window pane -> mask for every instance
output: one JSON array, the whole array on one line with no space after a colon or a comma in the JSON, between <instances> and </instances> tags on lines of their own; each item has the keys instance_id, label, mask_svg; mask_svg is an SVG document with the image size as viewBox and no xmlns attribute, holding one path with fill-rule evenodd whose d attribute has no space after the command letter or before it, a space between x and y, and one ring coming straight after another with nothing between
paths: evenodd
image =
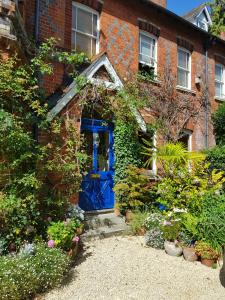
<instances>
[{"instance_id":1,"label":"window pane","mask_svg":"<svg viewBox=\"0 0 225 300\"><path fill-rule=\"evenodd\" d=\"M139 60L147 64L153 65L155 60L155 40L149 37L142 34L140 36L140 51Z\"/></svg>"},{"instance_id":2,"label":"window pane","mask_svg":"<svg viewBox=\"0 0 225 300\"><path fill-rule=\"evenodd\" d=\"M77 30L78 30L84 33L91 34L92 36L92 13L90 13L79 8L77 8Z\"/></svg>"},{"instance_id":3,"label":"window pane","mask_svg":"<svg viewBox=\"0 0 225 300\"><path fill-rule=\"evenodd\" d=\"M178 69L178 85L184 87L188 88L188 72L184 70Z\"/></svg>"},{"instance_id":4,"label":"window pane","mask_svg":"<svg viewBox=\"0 0 225 300\"><path fill-rule=\"evenodd\" d=\"M76 19L77 17L76 8L74 5L72 8L72 28L75 29L76 29Z\"/></svg>"},{"instance_id":5,"label":"window pane","mask_svg":"<svg viewBox=\"0 0 225 300\"><path fill-rule=\"evenodd\" d=\"M96 39L92 38L92 55L96 55L96 46L97 42Z\"/></svg>"},{"instance_id":6,"label":"window pane","mask_svg":"<svg viewBox=\"0 0 225 300\"><path fill-rule=\"evenodd\" d=\"M139 59L140 61L145 63L148 64L152 64L152 59L148 56L147 56L140 54Z\"/></svg>"},{"instance_id":7,"label":"window pane","mask_svg":"<svg viewBox=\"0 0 225 300\"><path fill-rule=\"evenodd\" d=\"M178 66L183 68L187 70L189 69L189 55L188 53L181 50L178 50Z\"/></svg>"},{"instance_id":8,"label":"window pane","mask_svg":"<svg viewBox=\"0 0 225 300\"><path fill-rule=\"evenodd\" d=\"M216 96L223 98L222 97L222 89L223 85L217 82L215 84L215 90Z\"/></svg>"},{"instance_id":9,"label":"window pane","mask_svg":"<svg viewBox=\"0 0 225 300\"><path fill-rule=\"evenodd\" d=\"M216 80L220 81L221 83L223 80L222 76L223 78L223 73L222 66L218 65L216 65L215 72L215 76Z\"/></svg>"},{"instance_id":10,"label":"window pane","mask_svg":"<svg viewBox=\"0 0 225 300\"><path fill-rule=\"evenodd\" d=\"M93 34L96 38L97 36L97 15L93 14Z\"/></svg>"},{"instance_id":11,"label":"window pane","mask_svg":"<svg viewBox=\"0 0 225 300\"><path fill-rule=\"evenodd\" d=\"M109 133L107 132L99 132L99 138L98 155L98 171L108 171L109 169L109 160L108 156L109 152Z\"/></svg>"},{"instance_id":12,"label":"window pane","mask_svg":"<svg viewBox=\"0 0 225 300\"><path fill-rule=\"evenodd\" d=\"M79 33L76 33L76 50L80 52L84 52L89 55L92 55L91 50L91 44L92 38L89 37Z\"/></svg>"},{"instance_id":13,"label":"window pane","mask_svg":"<svg viewBox=\"0 0 225 300\"><path fill-rule=\"evenodd\" d=\"M141 46L141 52L140 50L141 54L148 56L150 56L151 52L150 54L150 45L142 41Z\"/></svg>"}]
</instances>

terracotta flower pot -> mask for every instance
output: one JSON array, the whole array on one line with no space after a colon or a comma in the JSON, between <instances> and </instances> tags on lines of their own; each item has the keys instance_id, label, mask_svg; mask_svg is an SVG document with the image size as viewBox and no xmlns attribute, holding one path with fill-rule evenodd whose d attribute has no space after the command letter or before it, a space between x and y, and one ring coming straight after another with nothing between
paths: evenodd
<instances>
[{"instance_id":1,"label":"terracotta flower pot","mask_svg":"<svg viewBox=\"0 0 225 300\"><path fill-rule=\"evenodd\" d=\"M115 208L114 211L115 215L117 216L121 216L121 213L119 208Z\"/></svg>"},{"instance_id":2,"label":"terracotta flower pot","mask_svg":"<svg viewBox=\"0 0 225 300\"><path fill-rule=\"evenodd\" d=\"M183 255L185 259L186 260L190 262L194 262L198 260L198 257L196 253L195 254L195 249L192 247L184 247L183 250Z\"/></svg>"},{"instance_id":3,"label":"terracotta flower pot","mask_svg":"<svg viewBox=\"0 0 225 300\"><path fill-rule=\"evenodd\" d=\"M127 223L128 223L132 220L134 215L132 211L131 210L127 210L126 213L125 218Z\"/></svg>"},{"instance_id":4,"label":"terracotta flower pot","mask_svg":"<svg viewBox=\"0 0 225 300\"><path fill-rule=\"evenodd\" d=\"M183 249L179 246L174 243L176 242L165 241L164 244L165 250L168 255L178 257L182 255L183 251Z\"/></svg>"},{"instance_id":5,"label":"terracotta flower pot","mask_svg":"<svg viewBox=\"0 0 225 300\"><path fill-rule=\"evenodd\" d=\"M67 253L69 257L71 257L73 260L77 254L78 250L78 243L76 243Z\"/></svg>"},{"instance_id":6,"label":"terracotta flower pot","mask_svg":"<svg viewBox=\"0 0 225 300\"><path fill-rule=\"evenodd\" d=\"M214 259L205 259L201 258L201 263L206 266L209 267L213 268L211 267L214 265L215 261Z\"/></svg>"},{"instance_id":7,"label":"terracotta flower pot","mask_svg":"<svg viewBox=\"0 0 225 300\"><path fill-rule=\"evenodd\" d=\"M79 227L76 229L76 233L79 235L81 235L82 234L84 230L83 231L83 227Z\"/></svg>"},{"instance_id":8,"label":"terracotta flower pot","mask_svg":"<svg viewBox=\"0 0 225 300\"><path fill-rule=\"evenodd\" d=\"M140 228L137 233L139 236L144 236L146 232L145 228Z\"/></svg>"}]
</instances>

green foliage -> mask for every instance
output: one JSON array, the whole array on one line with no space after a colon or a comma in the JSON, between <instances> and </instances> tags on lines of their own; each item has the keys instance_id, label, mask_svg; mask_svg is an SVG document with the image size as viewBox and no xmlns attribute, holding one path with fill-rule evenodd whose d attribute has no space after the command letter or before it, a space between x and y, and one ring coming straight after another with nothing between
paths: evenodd
<instances>
[{"instance_id":1,"label":"green foliage","mask_svg":"<svg viewBox=\"0 0 225 300\"><path fill-rule=\"evenodd\" d=\"M115 193L117 201L119 200L120 207L127 209L132 209L132 210L144 208L152 204L152 200L151 193L152 195L151 187L149 184L149 179L147 175L145 175L145 169L139 169L134 166L129 166L126 171L126 178L117 183L114 188Z\"/></svg>"},{"instance_id":2,"label":"green foliage","mask_svg":"<svg viewBox=\"0 0 225 300\"><path fill-rule=\"evenodd\" d=\"M67 64L71 64L75 71L81 63L88 62L84 54L68 53L56 50L54 39L50 39L39 47L35 56L24 65L17 57L12 57L6 60L0 54L0 142L0 233L4 243L4 249L19 247L25 239L31 241L39 236L46 238L47 219L58 220L64 218L71 196L79 192L82 176L81 172L85 167L87 157L81 149L82 142L76 129L75 123L70 120L54 120L50 125L47 119L47 107L43 92L39 86L38 75L52 74L53 69L52 62L58 61ZM42 134L49 136L49 143L45 145L38 145L32 134L32 125L37 125L42 130Z\"/></svg>"},{"instance_id":3,"label":"green foliage","mask_svg":"<svg viewBox=\"0 0 225 300\"><path fill-rule=\"evenodd\" d=\"M182 169L186 167L187 167L190 162L190 161L203 160L205 157L205 155L200 153L191 153L187 151L182 143L167 143L159 148L155 154L153 156L155 149L153 149L151 145L149 145L148 141L144 141L146 145L146 146L143 147L143 155L148 158L145 164L147 166L148 166L152 163L152 159L156 156L157 160L162 168L166 176L170 176Z\"/></svg>"},{"instance_id":4,"label":"green foliage","mask_svg":"<svg viewBox=\"0 0 225 300\"><path fill-rule=\"evenodd\" d=\"M76 235L76 230L80 225L81 224L79 220L75 219L69 219L66 221L62 222L60 221L56 222L52 222L50 226L48 227L47 232L50 240L54 240L55 246L61 248L65 250L69 250L71 248L72 244L72 240Z\"/></svg>"},{"instance_id":5,"label":"green foliage","mask_svg":"<svg viewBox=\"0 0 225 300\"><path fill-rule=\"evenodd\" d=\"M207 166L201 163L193 166L191 170L185 169L181 171L174 173L172 178L168 177L163 178L159 183L157 192L159 195L158 201L167 207L167 209L179 208L180 209L187 209L191 213L195 215L198 214L202 207L205 195L209 193L214 193L218 190L222 190L224 182L223 173L214 170L210 171Z\"/></svg>"},{"instance_id":6,"label":"green foliage","mask_svg":"<svg viewBox=\"0 0 225 300\"><path fill-rule=\"evenodd\" d=\"M179 234L181 230L181 226L180 222L176 221L171 221L171 224L162 226L161 228L163 232L163 236L165 240L174 242L179 236Z\"/></svg>"},{"instance_id":7,"label":"green foliage","mask_svg":"<svg viewBox=\"0 0 225 300\"><path fill-rule=\"evenodd\" d=\"M135 234L139 233L144 226L144 223L148 214L147 212L135 211L133 215L132 219L129 224L131 228L133 233Z\"/></svg>"},{"instance_id":8,"label":"green foliage","mask_svg":"<svg viewBox=\"0 0 225 300\"><path fill-rule=\"evenodd\" d=\"M196 253L203 259L208 259L217 260L219 257L219 253L215 250L207 243L203 241L200 241L196 243L195 248Z\"/></svg>"},{"instance_id":9,"label":"green foliage","mask_svg":"<svg viewBox=\"0 0 225 300\"><path fill-rule=\"evenodd\" d=\"M132 122L128 123L121 121L117 121L116 124L114 134L114 147L116 160L115 165L115 184L126 177L126 170L129 165L132 165L137 167L141 167L141 157L140 152L141 148L140 144L138 140L137 125Z\"/></svg>"},{"instance_id":10,"label":"green foliage","mask_svg":"<svg viewBox=\"0 0 225 300\"><path fill-rule=\"evenodd\" d=\"M184 213L182 219L182 231L184 234L188 239L189 240L194 241L192 240L197 240L199 237L197 226L198 224L199 218L190 213Z\"/></svg>"},{"instance_id":11,"label":"green foliage","mask_svg":"<svg viewBox=\"0 0 225 300\"><path fill-rule=\"evenodd\" d=\"M144 225L146 232L145 239L146 245L157 249L163 249L164 247L164 240L163 233L161 228L164 220L164 216L160 213L150 213L145 220Z\"/></svg>"},{"instance_id":12,"label":"green foliage","mask_svg":"<svg viewBox=\"0 0 225 300\"><path fill-rule=\"evenodd\" d=\"M32 240L37 234L36 230L39 223L39 219L40 215L39 211L37 207L37 203L35 198L31 196L26 198L21 199L11 193L10 195L2 195L0 198L0 221L1 237L4 237L5 241L6 241L8 246L13 243L18 248L24 240Z\"/></svg>"},{"instance_id":13,"label":"green foliage","mask_svg":"<svg viewBox=\"0 0 225 300\"><path fill-rule=\"evenodd\" d=\"M225 170L225 145L223 146L216 146L207 152L207 160L210 164L210 167L214 169L220 170L224 172Z\"/></svg>"},{"instance_id":14,"label":"green foliage","mask_svg":"<svg viewBox=\"0 0 225 300\"><path fill-rule=\"evenodd\" d=\"M223 104L220 104L218 109L217 110L213 115L212 117L214 128L216 139L217 144L220 145L225 145L225 129L224 125L225 113L225 103L221 103Z\"/></svg>"},{"instance_id":15,"label":"green foliage","mask_svg":"<svg viewBox=\"0 0 225 300\"><path fill-rule=\"evenodd\" d=\"M0 299L9 300L20 300L31 299L36 294L57 286L60 284L66 271L68 270L70 263L68 256L64 254L58 249L47 249L42 244L36 247L35 254L25 257L17 255L18 256L6 256L0 257Z\"/></svg>"},{"instance_id":16,"label":"green foliage","mask_svg":"<svg viewBox=\"0 0 225 300\"><path fill-rule=\"evenodd\" d=\"M204 203L202 211L199 217L198 226L197 228L199 233L199 239L204 240L208 243L215 249L220 250L222 245L225 245L225 194L220 195L210 194L204 198Z\"/></svg>"},{"instance_id":17,"label":"green foliage","mask_svg":"<svg viewBox=\"0 0 225 300\"><path fill-rule=\"evenodd\" d=\"M211 10L212 23L213 23L210 29L210 32L215 35L219 37L222 32L225 32L225 0L213 0L213 2L209 2L208 5L210 6Z\"/></svg>"}]
</instances>

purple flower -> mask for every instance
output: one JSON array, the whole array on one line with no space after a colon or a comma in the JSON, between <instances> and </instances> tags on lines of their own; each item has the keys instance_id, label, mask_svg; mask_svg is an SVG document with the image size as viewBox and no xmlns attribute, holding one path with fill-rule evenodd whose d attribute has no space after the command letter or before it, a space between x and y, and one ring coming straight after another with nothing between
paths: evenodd
<instances>
[{"instance_id":1,"label":"purple flower","mask_svg":"<svg viewBox=\"0 0 225 300\"><path fill-rule=\"evenodd\" d=\"M72 240L72 242L76 243L79 242L80 238L77 236L75 236Z\"/></svg>"},{"instance_id":2,"label":"purple flower","mask_svg":"<svg viewBox=\"0 0 225 300\"><path fill-rule=\"evenodd\" d=\"M49 240L48 243L48 247L50 248L54 248L55 247L55 243L54 240Z\"/></svg>"},{"instance_id":3,"label":"purple flower","mask_svg":"<svg viewBox=\"0 0 225 300\"><path fill-rule=\"evenodd\" d=\"M163 224L164 226L168 226L172 225L172 223L168 221L164 221Z\"/></svg>"}]
</instances>

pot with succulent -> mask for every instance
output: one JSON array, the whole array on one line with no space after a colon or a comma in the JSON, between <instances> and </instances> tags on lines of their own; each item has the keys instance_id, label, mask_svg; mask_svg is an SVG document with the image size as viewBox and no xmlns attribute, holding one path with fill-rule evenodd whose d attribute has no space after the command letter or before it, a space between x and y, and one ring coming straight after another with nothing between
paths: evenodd
<instances>
[{"instance_id":1,"label":"pot with succulent","mask_svg":"<svg viewBox=\"0 0 225 300\"><path fill-rule=\"evenodd\" d=\"M195 248L196 253L201 259L201 263L204 265L209 267L213 267L214 264L217 263L218 259L220 256L221 255L206 242L202 241L198 241L197 243L196 241Z\"/></svg>"},{"instance_id":2,"label":"pot with succulent","mask_svg":"<svg viewBox=\"0 0 225 300\"><path fill-rule=\"evenodd\" d=\"M180 221L175 219L176 220L168 220L170 221L165 220L162 225L163 236L165 240L164 245L166 253L171 256L181 256L183 251L179 241L178 240L179 235L181 226L180 223Z\"/></svg>"},{"instance_id":3,"label":"pot with succulent","mask_svg":"<svg viewBox=\"0 0 225 300\"><path fill-rule=\"evenodd\" d=\"M182 245L184 259L187 261L192 262L194 262L198 260L198 257L195 251L194 242L194 241L189 238L186 234L182 232L179 237L180 243L181 247Z\"/></svg>"}]
</instances>

